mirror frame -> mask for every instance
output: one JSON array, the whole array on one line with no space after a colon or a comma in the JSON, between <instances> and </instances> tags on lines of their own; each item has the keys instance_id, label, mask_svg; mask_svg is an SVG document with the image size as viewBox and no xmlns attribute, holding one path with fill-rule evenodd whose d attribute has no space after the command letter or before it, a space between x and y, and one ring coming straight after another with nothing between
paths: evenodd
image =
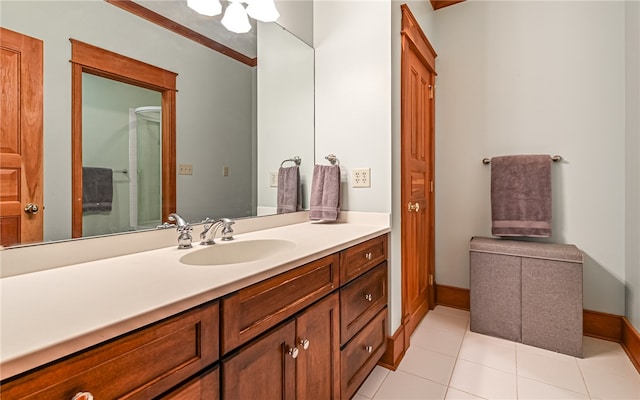
<instances>
[{"instance_id":1,"label":"mirror frame","mask_svg":"<svg viewBox=\"0 0 640 400\"><path fill-rule=\"evenodd\" d=\"M164 222L169 214L176 211L176 82L177 74L107 50L74 39L70 39L72 46L72 113L72 238L82 237L82 120L82 74L86 73L160 92L162 99L162 218Z\"/></svg>"}]
</instances>

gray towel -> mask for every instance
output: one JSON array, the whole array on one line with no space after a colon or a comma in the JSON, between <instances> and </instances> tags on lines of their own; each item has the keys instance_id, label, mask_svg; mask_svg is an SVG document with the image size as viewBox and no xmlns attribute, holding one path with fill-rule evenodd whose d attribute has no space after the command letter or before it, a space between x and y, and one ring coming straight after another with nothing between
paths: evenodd
<instances>
[{"instance_id":1,"label":"gray towel","mask_svg":"<svg viewBox=\"0 0 640 400\"><path fill-rule=\"evenodd\" d=\"M495 157L491 159L491 199L492 221L492 234L496 236L510 236L551 237L552 200L551 195L551 157L547 155L518 155L512 156Z\"/></svg>"},{"instance_id":2,"label":"gray towel","mask_svg":"<svg viewBox=\"0 0 640 400\"><path fill-rule=\"evenodd\" d=\"M319 165L315 165L314 167L310 200L310 207L309 220L320 220L335 221L338 217L340 206L340 169L338 165L323 166Z\"/></svg>"},{"instance_id":3,"label":"gray towel","mask_svg":"<svg viewBox=\"0 0 640 400\"><path fill-rule=\"evenodd\" d=\"M300 194L300 185L299 166L293 166L291 167L280 167L278 173L277 200L277 214L296 212L300 207L301 203Z\"/></svg>"},{"instance_id":4,"label":"gray towel","mask_svg":"<svg viewBox=\"0 0 640 400\"><path fill-rule=\"evenodd\" d=\"M112 211L113 187L113 173L111 169L107 168L87 167L83 167L82 178L83 204L83 211Z\"/></svg>"}]
</instances>

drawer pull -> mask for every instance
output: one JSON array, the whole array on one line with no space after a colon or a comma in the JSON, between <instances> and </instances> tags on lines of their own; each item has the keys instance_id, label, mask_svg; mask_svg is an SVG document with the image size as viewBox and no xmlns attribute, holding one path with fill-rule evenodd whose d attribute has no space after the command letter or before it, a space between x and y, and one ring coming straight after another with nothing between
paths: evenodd
<instances>
[{"instance_id":1,"label":"drawer pull","mask_svg":"<svg viewBox=\"0 0 640 400\"><path fill-rule=\"evenodd\" d=\"M310 343L308 339L302 339L300 342L300 346L305 350L307 350L309 347Z\"/></svg>"},{"instance_id":2,"label":"drawer pull","mask_svg":"<svg viewBox=\"0 0 640 400\"><path fill-rule=\"evenodd\" d=\"M364 348L368 353L372 353L373 349L373 347L369 345L365 345Z\"/></svg>"},{"instance_id":3,"label":"drawer pull","mask_svg":"<svg viewBox=\"0 0 640 400\"><path fill-rule=\"evenodd\" d=\"M299 350L297 347L293 347L288 349L288 354L294 359L296 359L298 356Z\"/></svg>"},{"instance_id":4,"label":"drawer pull","mask_svg":"<svg viewBox=\"0 0 640 400\"><path fill-rule=\"evenodd\" d=\"M367 301L372 302L373 299L372 294L365 294L365 298Z\"/></svg>"},{"instance_id":5,"label":"drawer pull","mask_svg":"<svg viewBox=\"0 0 640 400\"><path fill-rule=\"evenodd\" d=\"M367 252L365 255L365 258L368 260L372 260L372 254L371 252Z\"/></svg>"},{"instance_id":6,"label":"drawer pull","mask_svg":"<svg viewBox=\"0 0 640 400\"><path fill-rule=\"evenodd\" d=\"M89 392L79 392L71 399L74 400L93 400L93 395Z\"/></svg>"}]
</instances>

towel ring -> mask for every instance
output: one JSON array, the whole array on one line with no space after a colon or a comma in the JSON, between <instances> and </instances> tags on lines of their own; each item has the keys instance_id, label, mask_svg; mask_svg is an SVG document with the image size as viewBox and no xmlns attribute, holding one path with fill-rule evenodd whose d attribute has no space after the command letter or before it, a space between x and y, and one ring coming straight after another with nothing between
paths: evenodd
<instances>
[{"instance_id":1,"label":"towel ring","mask_svg":"<svg viewBox=\"0 0 640 400\"><path fill-rule=\"evenodd\" d=\"M296 156L290 159L283 160L280 166L281 167L287 162L294 162L296 166L299 166L301 163L301 158L298 156Z\"/></svg>"},{"instance_id":2,"label":"towel ring","mask_svg":"<svg viewBox=\"0 0 640 400\"><path fill-rule=\"evenodd\" d=\"M335 155L334 154L330 154L325 157L326 161L327 160L332 164L330 165L334 165L338 164L339 166L339 161Z\"/></svg>"},{"instance_id":3,"label":"towel ring","mask_svg":"<svg viewBox=\"0 0 640 400\"><path fill-rule=\"evenodd\" d=\"M555 155L550 157L553 162L557 162L562 160L562 157L559 155ZM482 163L486 165L490 164L491 163L491 159L489 158L483 158Z\"/></svg>"}]
</instances>

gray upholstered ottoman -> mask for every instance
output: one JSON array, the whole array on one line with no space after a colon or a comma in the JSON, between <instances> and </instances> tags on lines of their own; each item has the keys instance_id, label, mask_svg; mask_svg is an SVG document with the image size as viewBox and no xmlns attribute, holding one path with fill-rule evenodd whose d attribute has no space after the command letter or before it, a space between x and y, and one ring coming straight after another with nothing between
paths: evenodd
<instances>
[{"instance_id":1,"label":"gray upholstered ottoman","mask_svg":"<svg viewBox=\"0 0 640 400\"><path fill-rule=\"evenodd\" d=\"M470 308L471 330L575 356L582 357L583 314L582 307L582 253L573 245L475 237L470 242Z\"/></svg>"}]
</instances>

